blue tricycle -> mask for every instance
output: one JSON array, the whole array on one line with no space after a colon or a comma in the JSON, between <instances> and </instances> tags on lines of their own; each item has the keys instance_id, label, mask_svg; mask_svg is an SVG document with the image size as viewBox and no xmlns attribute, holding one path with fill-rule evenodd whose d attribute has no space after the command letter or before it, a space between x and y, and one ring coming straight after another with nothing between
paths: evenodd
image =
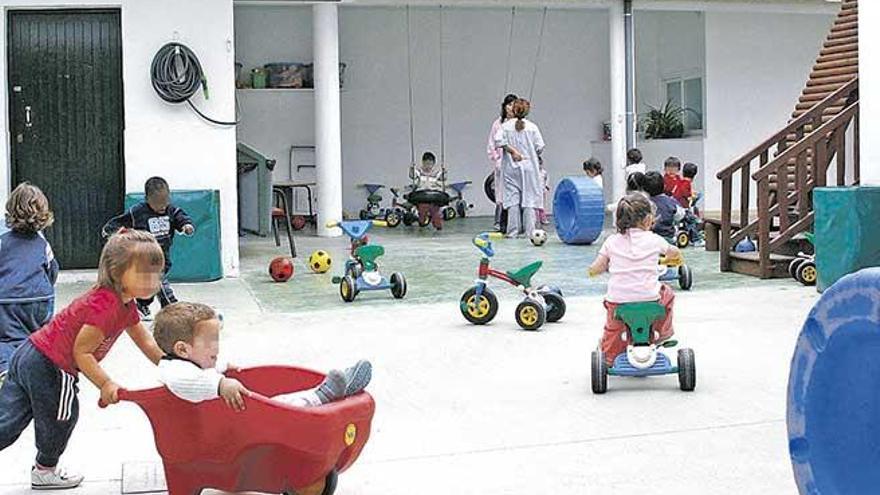
<instances>
[{"instance_id":1,"label":"blue tricycle","mask_svg":"<svg viewBox=\"0 0 880 495\"><path fill-rule=\"evenodd\" d=\"M673 365L671 359L660 349L676 347L677 342L671 339L659 343L655 342L655 333L651 329L652 324L665 316L665 308L657 302L639 302L619 305L615 311L615 318L622 321L627 326L623 336L628 343L626 352L617 356L609 369L607 365L604 352L600 349L593 351L591 357L591 391L596 394L604 394L607 390L607 376L642 377L674 374L678 375L679 386L682 391L694 391L696 384L696 373L694 353L692 349L686 348L679 349L677 353L677 363Z\"/></svg>"},{"instance_id":2,"label":"blue tricycle","mask_svg":"<svg viewBox=\"0 0 880 495\"><path fill-rule=\"evenodd\" d=\"M346 302L353 302L360 291L390 290L395 299L402 299L407 294L407 283L403 273L395 272L387 279L379 273L379 267L376 260L384 254L384 247L380 245L370 244L366 234L374 226L387 226L386 221L374 220L344 220L327 224L328 228L338 227L351 239L350 257L346 262L343 276L333 277L333 283L338 283L341 298Z\"/></svg>"}]
</instances>

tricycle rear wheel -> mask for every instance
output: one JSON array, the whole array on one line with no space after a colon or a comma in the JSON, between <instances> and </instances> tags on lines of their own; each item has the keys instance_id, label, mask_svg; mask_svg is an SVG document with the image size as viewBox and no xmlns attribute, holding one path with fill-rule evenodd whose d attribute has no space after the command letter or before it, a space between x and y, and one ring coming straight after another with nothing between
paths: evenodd
<instances>
[{"instance_id":1,"label":"tricycle rear wheel","mask_svg":"<svg viewBox=\"0 0 880 495\"><path fill-rule=\"evenodd\" d=\"M344 276L340 282L340 295L344 302L350 303L354 301L357 295L357 289L355 281L351 276Z\"/></svg>"},{"instance_id":2,"label":"tricycle rear wheel","mask_svg":"<svg viewBox=\"0 0 880 495\"><path fill-rule=\"evenodd\" d=\"M391 274L390 280L391 288L391 292L394 298L398 299L402 299L406 295L407 291L407 284L404 274L397 272Z\"/></svg>"},{"instance_id":3,"label":"tricycle rear wheel","mask_svg":"<svg viewBox=\"0 0 880 495\"><path fill-rule=\"evenodd\" d=\"M532 331L540 329L546 321L547 314L544 306L531 299L526 299L519 303L516 309L515 318L520 327L526 330Z\"/></svg>"},{"instance_id":4,"label":"tricycle rear wheel","mask_svg":"<svg viewBox=\"0 0 880 495\"><path fill-rule=\"evenodd\" d=\"M543 297L547 306L546 317L546 321L550 323L556 322L562 319L566 312L566 304L563 298L555 293L552 292L543 294Z\"/></svg>"},{"instance_id":5,"label":"tricycle rear wheel","mask_svg":"<svg viewBox=\"0 0 880 495\"><path fill-rule=\"evenodd\" d=\"M591 389L594 394L604 394L607 390L607 366L604 354L601 350L596 350L591 353Z\"/></svg>"},{"instance_id":6,"label":"tricycle rear wheel","mask_svg":"<svg viewBox=\"0 0 880 495\"><path fill-rule=\"evenodd\" d=\"M688 348L678 350L678 373L680 388L683 391L694 391L696 384L696 376L695 359L693 350Z\"/></svg>"}]
</instances>

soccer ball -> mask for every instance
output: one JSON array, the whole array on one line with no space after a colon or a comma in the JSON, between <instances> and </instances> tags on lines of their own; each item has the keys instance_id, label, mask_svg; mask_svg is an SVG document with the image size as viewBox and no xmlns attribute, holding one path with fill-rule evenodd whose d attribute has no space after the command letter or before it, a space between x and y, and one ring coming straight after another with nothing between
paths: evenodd
<instances>
[{"instance_id":1,"label":"soccer ball","mask_svg":"<svg viewBox=\"0 0 880 495\"><path fill-rule=\"evenodd\" d=\"M326 251L318 250L311 253L308 261L308 265L311 270L316 273L324 273L330 270L332 262L330 255Z\"/></svg>"},{"instance_id":2,"label":"soccer ball","mask_svg":"<svg viewBox=\"0 0 880 495\"><path fill-rule=\"evenodd\" d=\"M270 262L269 269L269 273L272 279L276 282L285 282L294 276L294 266L292 260L286 257L277 257Z\"/></svg>"},{"instance_id":3,"label":"soccer ball","mask_svg":"<svg viewBox=\"0 0 880 495\"><path fill-rule=\"evenodd\" d=\"M543 230L537 229L533 231L530 237L531 243L535 246L541 246L545 244L547 240L547 233Z\"/></svg>"}]
</instances>

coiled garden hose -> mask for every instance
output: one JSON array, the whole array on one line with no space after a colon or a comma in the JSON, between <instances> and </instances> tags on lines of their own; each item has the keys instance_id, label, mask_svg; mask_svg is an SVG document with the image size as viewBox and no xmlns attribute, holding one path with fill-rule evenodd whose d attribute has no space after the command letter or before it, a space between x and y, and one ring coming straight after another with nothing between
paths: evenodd
<instances>
[{"instance_id":1,"label":"coiled garden hose","mask_svg":"<svg viewBox=\"0 0 880 495\"><path fill-rule=\"evenodd\" d=\"M154 89L161 99L167 102L175 104L185 102L203 119L214 124L232 126L237 125L240 120L237 116L234 122L219 121L208 117L195 106L191 99L201 87L205 100L209 99L207 80L197 56L191 49L181 43L169 42L160 48L152 60L151 69L151 81Z\"/></svg>"}]
</instances>

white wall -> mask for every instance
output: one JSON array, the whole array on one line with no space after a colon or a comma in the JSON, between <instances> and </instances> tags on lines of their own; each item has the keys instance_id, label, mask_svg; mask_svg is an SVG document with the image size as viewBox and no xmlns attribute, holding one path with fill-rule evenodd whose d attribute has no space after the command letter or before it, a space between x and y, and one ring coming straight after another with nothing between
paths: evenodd
<instances>
[{"instance_id":1,"label":"white wall","mask_svg":"<svg viewBox=\"0 0 880 495\"><path fill-rule=\"evenodd\" d=\"M406 170L410 162L407 57L404 7L342 7L340 11L340 60L348 65L342 99L344 208L356 212L364 203L365 195L357 185L368 181L400 186L408 182ZM510 87L505 89L511 14L509 9L469 8L444 8L444 41L443 45L446 155L450 181L473 180L475 187L464 193L476 206L476 214L490 214L493 208L482 193L482 182L489 171L485 149L489 129L506 89L527 97L534 69L541 15L539 9L517 9L511 60ZM550 10L547 16L542 53L532 98L534 119L542 129L547 143L546 165L554 183L563 175L579 173L582 161L590 154L590 142L601 135L601 122L608 119L608 22L606 10ZM311 10L307 8L242 6L235 9L237 54L246 69L272 61L311 61ZM313 144L313 99L309 92L278 92L239 91L246 117L238 137L276 157L285 171L289 144ZM422 7L411 9L414 110L414 140L417 160L425 149L440 155L440 45L438 8Z\"/></svg>"},{"instance_id":2,"label":"white wall","mask_svg":"<svg viewBox=\"0 0 880 495\"><path fill-rule=\"evenodd\" d=\"M704 74L705 66L705 25L703 12L655 11L637 11L633 14L635 19L636 65L636 96L637 112L642 115L648 112L651 107L661 107L666 101L664 79L687 76L700 76Z\"/></svg>"},{"instance_id":3,"label":"white wall","mask_svg":"<svg viewBox=\"0 0 880 495\"><path fill-rule=\"evenodd\" d=\"M876 141L871 138L880 134L880 59L876 57L862 56L859 61L860 89L860 153L861 184L866 185L880 186L880 141ZM880 25L880 3L873 1L862 1L859 7L859 48L861 54L876 53L880 48L880 32L869 29Z\"/></svg>"},{"instance_id":4,"label":"white wall","mask_svg":"<svg viewBox=\"0 0 880 495\"><path fill-rule=\"evenodd\" d=\"M238 251L235 146L235 131L203 122L184 105L172 106L160 100L151 87L148 70L155 51L168 41L178 40L193 49L199 57L208 79L211 99L205 102L199 95L195 103L207 114L222 120L231 120L234 114L234 88L233 17L232 0L189 0L185 2L174 0L123 0L109 3L87 0L66 0L65 7L87 8L92 6L121 7L125 127L125 182L127 192L142 191L144 181L155 174L165 177L174 189L217 189L221 191L222 258L226 276L238 275ZM6 139L0 159L0 199L4 204L9 186L9 153L7 119L3 118L0 123ZM60 3L53 0L3 1L0 5L5 9L51 7ZM4 18L0 40L0 50L5 53L6 23ZM0 62L0 79L7 85L5 57ZM7 115L5 89L0 104L0 114Z\"/></svg>"},{"instance_id":5,"label":"white wall","mask_svg":"<svg viewBox=\"0 0 880 495\"><path fill-rule=\"evenodd\" d=\"M834 18L831 14L809 14L706 12L706 110L705 173L707 189L706 210L720 210L720 182L713 177L718 171L780 129L787 123ZM739 199L734 193L734 203Z\"/></svg>"}]
</instances>

